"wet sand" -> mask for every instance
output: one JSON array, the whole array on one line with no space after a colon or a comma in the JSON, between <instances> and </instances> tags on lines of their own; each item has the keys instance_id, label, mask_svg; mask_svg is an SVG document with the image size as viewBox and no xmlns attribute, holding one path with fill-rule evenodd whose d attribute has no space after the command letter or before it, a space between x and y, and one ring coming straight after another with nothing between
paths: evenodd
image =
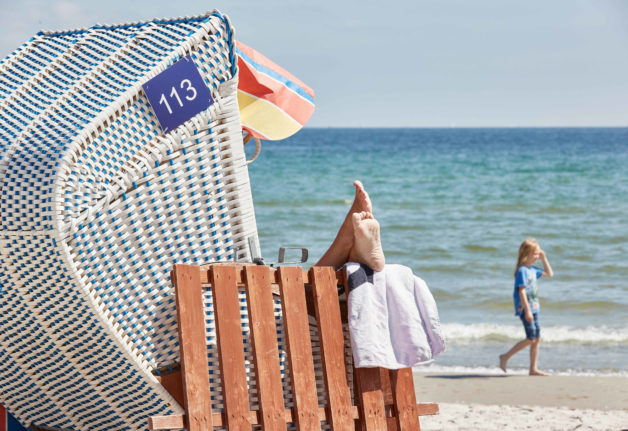
<instances>
[{"instance_id":1,"label":"wet sand","mask_svg":"<svg viewBox=\"0 0 628 431\"><path fill-rule=\"evenodd\" d=\"M433 373L415 373L415 387L418 402L437 402L440 406L440 415L421 417L421 427L423 431L430 430L525 430L530 429L553 430L628 430L628 379L621 377L600 377L566 376L533 377L518 375Z\"/></svg>"}]
</instances>

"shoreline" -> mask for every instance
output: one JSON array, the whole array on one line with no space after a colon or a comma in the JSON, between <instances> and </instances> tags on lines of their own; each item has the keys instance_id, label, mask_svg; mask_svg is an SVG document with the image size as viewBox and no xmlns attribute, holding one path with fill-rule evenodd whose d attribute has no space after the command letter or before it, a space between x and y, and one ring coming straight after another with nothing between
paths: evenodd
<instances>
[{"instance_id":1,"label":"shoreline","mask_svg":"<svg viewBox=\"0 0 628 431\"><path fill-rule=\"evenodd\" d=\"M471 366L467 367L450 365L446 366L434 365L422 365L413 369L415 374L425 374L442 375L446 374L461 375L479 374L487 377L498 377L504 375L503 371L497 366ZM612 378L628 378L628 370L557 370L543 367L542 371L546 372L555 377L577 377ZM512 376L528 376L528 367L511 367L509 362L507 375Z\"/></svg>"},{"instance_id":2,"label":"shoreline","mask_svg":"<svg viewBox=\"0 0 628 431\"><path fill-rule=\"evenodd\" d=\"M564 376L532 377L526 375L420 372L414 371L416 402L439 402L440 414L433 416L421 416L421 430L517 430L532 429L555 430L628 430L628 377Z\"/></svg>"}]
</instances>

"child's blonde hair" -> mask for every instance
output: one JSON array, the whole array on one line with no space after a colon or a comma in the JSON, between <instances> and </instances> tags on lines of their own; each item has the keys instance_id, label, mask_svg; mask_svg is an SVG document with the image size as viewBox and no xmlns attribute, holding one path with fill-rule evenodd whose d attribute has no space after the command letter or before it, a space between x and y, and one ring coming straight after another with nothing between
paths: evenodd
<instances>
[{"instance_id":1,"label":"child's blonde hair","mask_svg":"<svg viewBox=\"0 0 628 431\"><path fill-rule=\"evenodd\" d=\"M536 249L540 247L536 239L532 238L528 238L524 240L520 246L518 256L517 264L514 273L515 278L517 273L519 268L523 265L524 260L533 253Z\"/></svg>"}]
</instances>

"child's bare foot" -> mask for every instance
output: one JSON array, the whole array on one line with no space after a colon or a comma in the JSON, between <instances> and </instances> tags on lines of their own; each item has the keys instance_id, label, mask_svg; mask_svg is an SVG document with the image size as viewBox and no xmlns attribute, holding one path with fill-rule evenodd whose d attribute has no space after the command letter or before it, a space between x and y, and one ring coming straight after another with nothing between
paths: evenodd
<instances>
[{"instance_id":1,"label":"child's bare foot","mask_svg":"<svg viewBox=\"0 0 628 431\"><path fill-rule=\"evenodd\" d=\"M353 214L365 211L371 213L372 211L372 206L370 198L364 187L360 181L356 180L353 184L355 187L355 195L354 200L331 246L321 259L317 262L316 266L331 266L338 268L347 262L354 240L353 224L352 219Z\"/></svg>"},{"instance_id":2,"label":"child's bare foot","mask_svg":"<svg viewBox=\"0 0 628 431\"><path fill-rule=\"evenodd\" d=\"M533 370L530 370L529 375L532 376L547 376L550 374L541 371L537 369Z\"/></svg>"},{"instance_id":3,"label":"child's bare foot","mask_svg":"<svg viewBox=\"0 0 628 431\"><path fill-rule=\"evenodd\" d=\"M508 359L505 354L503 354L499 356L500 365L499 365L502 370L506 373L507 371L507 365Z\"/></svg>"},{"instance_id":4,"label":"child's bare foot","mask_svg":"<svg viewBox=\"0 0 628 431\"><path fill-rule=\"evenodd\" d=\"M378 272L384 270L385 260L383 251L381 246L379 224L373 217L370 212L365 211L352 214L352 220L354 237L353 246L350 253L349 260L367 265L372 269Z\"/></svg>"}]
</instances>

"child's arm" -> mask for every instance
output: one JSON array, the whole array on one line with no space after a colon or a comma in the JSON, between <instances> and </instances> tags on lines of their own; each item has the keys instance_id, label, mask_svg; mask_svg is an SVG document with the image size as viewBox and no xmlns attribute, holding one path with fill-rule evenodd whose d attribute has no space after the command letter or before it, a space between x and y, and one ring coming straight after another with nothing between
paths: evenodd
<instances>
[{"instance_id":1,"label":"child's arm","mask_svg":"<svg viewBox=\"0 0 628 431\"><path fill-rule=\"evenodd\" d=\"M543 250L540 250L540 257L543 263L544 269L542 276L547 277L551 277L553 276L553 272L549 262L545 253Z\"/></svg>"},{"instance_id":2,"label":"child's arm","mask_svg":"<svg viewBox=\"0 0 628 431\"><path fill-rule=\"evenodd\" d=\"M520 301L524 309L524 316L527 322L532 322L533 318L533 317L525 291L525 286L519 286L518 288L519 298L520 296Z\"/></svg>"}]
</instances>

